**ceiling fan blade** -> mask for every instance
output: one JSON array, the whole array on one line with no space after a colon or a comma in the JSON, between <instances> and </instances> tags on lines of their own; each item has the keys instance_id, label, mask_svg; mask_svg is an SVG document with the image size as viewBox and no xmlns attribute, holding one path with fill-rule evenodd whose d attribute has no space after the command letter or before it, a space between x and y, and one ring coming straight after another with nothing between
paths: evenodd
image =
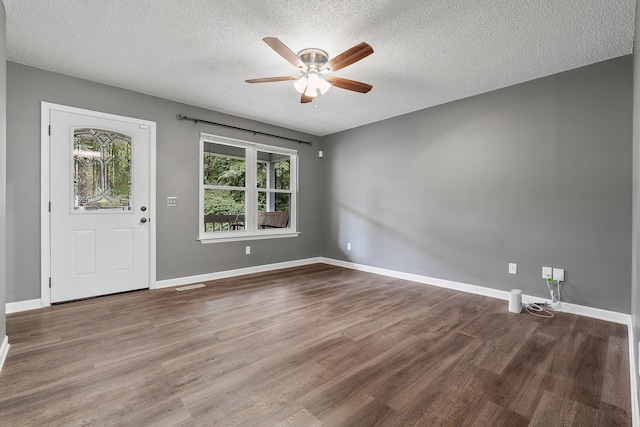
<instances>
[{"instance_id":1,"label":"ceiling fan blade","mask_svg":"<svg viewBox=\"0 0 640 427\"><path fill-rule=\"evenodd\" d=\"M308 96L303 93L301 96L301 103L309 103L313 101L313 97Z\"/></svg>"},{"instance_id":2,"label":"ceiling fan blade","mask_svg":"<svg viewBox=\"0 0 640 427\"><path fill-rule=\"evenodd\" d=\"M357 92L364 93L368 93L374 86L365 83L338 77L328 77L327 79L333 86L344 89Z\"/></svg>"},{"instance_id":3,"label":"ceiling fan blade","mask_svg":"<svg viewBox=\"0 0 640 427\"><path fill-rule=\"evenodd\" d=\"M345 51L332 59L328 62L330 70L333 72L343 68L352 64L366 57L374 52L372 47L368 44L363 42Z\"/></svg>"},{"instance_id":4,"label":"ceiling fan blade","mask_svg":"<svg viewBox=\"0 0 640 427\"><path fill-rule=\"evenodd\" d=\"M296 54L292 51L283 43L278 39L274 37L266 37L262 40L266 43L277 53L294 66L294 67L302 69L306 69L305 65Z\"/></svg>"},{"instance_id":5,"label":"ceiling fan blade","mask_svg":"<svg viewBox=\"0 0 640 427\"><path fill-rule=\"evenodd\" d=\"M275 82L286 81L297 80L297 77L293 76L283 76L279 77L271 77L252 79L245 80L245 82L250 83L258 83Z\"/></svg>"}]
</instances>

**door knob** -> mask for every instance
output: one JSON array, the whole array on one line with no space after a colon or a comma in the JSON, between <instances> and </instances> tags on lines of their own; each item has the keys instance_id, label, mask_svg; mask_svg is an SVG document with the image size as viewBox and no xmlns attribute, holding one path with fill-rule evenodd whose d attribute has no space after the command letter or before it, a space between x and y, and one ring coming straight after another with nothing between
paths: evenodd
<instances>
[{"instance_id":1,"label":"door knob","mask_svg":"<svg viewBox=\"0 0 640 427\"><path fill-rule=\"evenodd\" d=\"M143 212L147 210L146 206L142 206L140 209L142 210L140 211L144 211Z\"/></svg>"},{"instance_id":2,"label":"door knob","mask_svg":"<svg viewBox=\"0 0 640 427\"><path fill-rule=\"evenodd\" d=\"M147 218L143 218L139 221L144 224L145 223L147 222Z\"/></svg>"}]
</instances>

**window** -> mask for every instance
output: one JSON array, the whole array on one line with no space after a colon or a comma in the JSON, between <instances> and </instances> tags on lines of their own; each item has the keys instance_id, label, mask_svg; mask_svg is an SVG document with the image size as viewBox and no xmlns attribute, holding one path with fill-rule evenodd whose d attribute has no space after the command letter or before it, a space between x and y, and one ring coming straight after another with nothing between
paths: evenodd
<instances>
[{"instance_id":1,"label":"window","mask_svg":"<svg viewBox=\"0 0 640 427\"><path fill-rule=\"evenodd\" d=\"M131 165L132 143L132 137L112 131L95 128L76 128L73 132L73 174L74 178L73 193L73 212L99 211L103 212L118 211L131 211L132 199L131 189L132 179Z\"/></svg>"},{"instance_id":2,"label":"window","mask_svg":"<svg viewBox=\"0 0 640 427\"><path fill-rule=\"evenodd\" d=\"M203 243L281 237L290 237L298 235L296 225L297 167L297 151L205 134L201 134L200 143L200 213L199 238Z\"/></svg>"}]
</instances>

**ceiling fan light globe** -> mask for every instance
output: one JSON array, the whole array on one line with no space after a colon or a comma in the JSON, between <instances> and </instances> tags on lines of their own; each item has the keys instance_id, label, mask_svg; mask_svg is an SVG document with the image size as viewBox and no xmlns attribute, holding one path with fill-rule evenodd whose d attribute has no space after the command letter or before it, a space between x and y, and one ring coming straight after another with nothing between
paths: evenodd
<instances>
[{"instance_id":1,"label":"ceiling fan light globe","mask_svg":"<svg viewBox=\"0 0 640 427\"><path fill-rule=\"evenodd\" d=\"M313 87L310 85L308 85L304 93L306 96L311 97L316 97L317 95L317 89Z\"/></svg>"},{"instance_id":2,"label":"ceiling fan light globe","mask_svg":"<svg viewBox=\"0 0 640 427\"><path fill-rule=\"evenodd\" d=\"M308 86L314 89L315 90L319 88L321 80L322 80L317 73L313 72L309 72L308 75Z\"/></svg>"},{"instance_id":3,"label":"ceiling fan light globe","mask_svg":"<svg viewBox=\"0 0 640 427\"><path fill-rule=\"evenodd\" d=\"M326 80L324 78L320 78L320 83L319 81L318 89L319 89L321 94L325 94L329 89L332 85Z\"/></svg>"},{"instance_id":4,"label":"ceiling fan light globe","mask_svg":"<svg viewBox=\"0 0 640 427\"><path fill-rule=\"evenodd\" d=\"M304 93L308 83L307 84L308 80L307 77L303 75L293 83L295 89L300 93Z\"/></svg>"}]
</instances>

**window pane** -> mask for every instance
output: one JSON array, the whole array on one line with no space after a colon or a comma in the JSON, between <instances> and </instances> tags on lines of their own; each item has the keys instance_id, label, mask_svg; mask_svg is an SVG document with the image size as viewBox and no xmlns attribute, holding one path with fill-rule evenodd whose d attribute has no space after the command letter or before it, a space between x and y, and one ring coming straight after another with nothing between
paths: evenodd
<instances>
[{"instance_id":1,"label":"window pane","mask_svg":"<svg viewBox=\"0 0 640 427\"><path fill-rule=\"evenodd\" d=\"M289 155L285 155L261 151L257 151L258 161L257 188L290 190L290 169L291 159Z\"/></svg>"},{"instance_id":2,"label":"window pane","mask_svg":"<svg viewBox=\"0 0 640 427\"><path fill-rule=\"evenodd\" d=\"M256 188L267 188L267 178L269 171L269 167L267 162L263 161L257 161L257 173Z\"/></svg>"},{"instance_id":3,"label":"window pane","mask_svg":"<svg viewBox=\"0 0 640 427\"><path fill-rule=\"evenodd\" d=\"M290 216L289 218L291 194L289 193L282 193L259 191L258 194L258 229L288 228L290 225Z\"/></svg>"},{"instance_id":4,"label":"window pane","mask_svg":"<svg viewBox=\"0 0 640 427\"><path fill-rule=\"evenodd\" d=\"M130 136L107 130L84 128L74 129L74 149L73 156L74 190L73 211L116 210L131 210L132 201L131 194L131 154L132 140Z\"/></svg>"},{"instance_id":5,"label":"window pane","mask_svg":"<svg viewBox=\"0 0 640 427\"><path fill-rule=\"evenodd\" d=\"M204 142L203 170L203 184L208 185L219 185L237 187L245 187L246 170L245 153L245 149L243 148L229 146L207 142Z\"/></svg>"},{"instance_id":6,"label":"window pane","mask_svg":"<svg viewBox=\"0 0 640 427\"><path fill-rule=\"evenodd\" d=\"M204 224L205 232L232 231L244 230L245 216L245 191L239 190L221 190L205 189L204 212Z\"/></svg>"}]
</instances>

